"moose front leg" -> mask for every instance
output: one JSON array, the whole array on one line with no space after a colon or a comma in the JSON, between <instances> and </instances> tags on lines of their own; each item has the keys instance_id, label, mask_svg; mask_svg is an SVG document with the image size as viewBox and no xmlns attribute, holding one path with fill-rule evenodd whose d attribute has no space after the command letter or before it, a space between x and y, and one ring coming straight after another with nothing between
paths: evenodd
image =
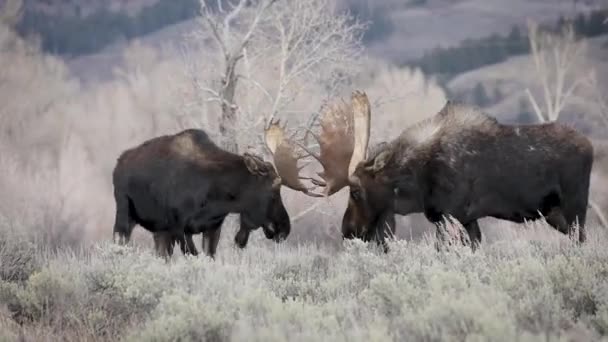
<instances>
[{"instance_id":1,"label":"moose front leg","mask_svg":"<svg viewBox=\"0 0 608 342\"><path fill-rule=\"evenodd\" d=\"M388 253L389 249L388 244L386 240L387 236L393 238L395 234L395 218L393 210L386 210L380 217L374 229L370 230L368 235L366 238L367 241L374 240L378 245L382 246L384 253Z\"/></svg>"},{"instance_id":2,"label":"moose front leg","mask_svg":"<svg viewBox=\"0 0 608 342\"><path fill-rule=\"evenodd\" d=\"M198 251L194 243L193 238L193 234L191 234L185 233L183 237L179 238L178 241L181 250L184 255L189 254L196 256L198 255Z\"/></svg>"},{"instance_id":3,"label":"moose front leg","mask_svg":"<svg viewBox=\"0 0 608 342\"><path fill-rule=\"evenodd\" d=\"M481 244L482 236L480 228L478 223L476 219L464 225L469 237L472 251L474 252L479 248Z\"/></svg>"},{"instance_id":4,"label":"moose front leg","mask_svg":"<svg viewBox=\"0 0 608 342\"><path fill-rule=\"evenodd\" d=\"M436 228L435 233L435 248L438 252L442 250L441 246L442 247L448 239L447 240L446 228L449 223L446 219L442 212L438 210L432 206L426 206L424 209L424 214L428 221L434 224Z\"/></svg>"},{"instance_id":5,"label":"moose front leg","mask_svg":"<svg viewBox=\"0 0 608 342\"><path fill-rule=\"evenodd\" d=\"M154 244L156 255L163 258L168 262L171 257L173 253L173 246L175 241L173 237L169 232L163 231L158 232L153 233Z\"/></svg>"}]
</instances>

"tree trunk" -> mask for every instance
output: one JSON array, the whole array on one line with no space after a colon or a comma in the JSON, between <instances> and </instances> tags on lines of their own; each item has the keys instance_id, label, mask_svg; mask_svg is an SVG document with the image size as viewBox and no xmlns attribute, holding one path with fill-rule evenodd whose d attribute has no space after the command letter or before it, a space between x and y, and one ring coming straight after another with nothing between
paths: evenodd
<instances>
[{"instance_id":1,"label":"tree trunk","mask_svg":"<svg viewBox=\"0 0 608 342\"><path fill-rule=\"evenodd\" d=\"M237 120L236 115L236 104L234 100L237 83L237 79L235 71L238 59L230 57L226 59L225 73L222 79L220 92L221 106L221 115L219 127L220 137L220 147L235 154L239 152L238 148L236 130L236 124ZM224 226L235 227L237 224L237 214L229 214L224 221L223 225L217 228L215 233L219 237ZM203 233L203 238L207 235Z\"/></svg>"},{"instance_id":2,"label":"tree trunk","mask_svg":"<svg viewBox=\"0 0 608 342\"><path fill-rule=\"evenodd\" d=\"M221 94L221 119L219 128L221 139L221 146L227 150L234 153L238 153L238 146L236 138L236 106L234 99L237 83L237 78L235 73L236 65L239 59L233 58L227 58L225 74L222 80L220 96Z\"/></svg>"}]
</instances>

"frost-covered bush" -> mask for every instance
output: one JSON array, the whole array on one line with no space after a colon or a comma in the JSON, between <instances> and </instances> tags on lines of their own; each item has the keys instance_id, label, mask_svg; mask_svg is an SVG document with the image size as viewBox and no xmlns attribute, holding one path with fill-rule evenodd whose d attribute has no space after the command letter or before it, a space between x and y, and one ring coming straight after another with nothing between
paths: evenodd
<instances>
[{"instance_id":1,"label":"frost-covered bush","mask_svg":"<svg viewBox=\"0 0 608 342\"><path fill-rule=\"evenodd\" d=\"M474 253L467 247L455 247L438 253L432 242L390 241L390 253L384 254L378 247L357 240L345 242L341 251L313 245L251 244L244 250L222 245L215 260L203 256L187 257L177 254L168 262L155 256L150 248L99 243L92 250L37 255L43 262L23 279L4 278L0 283L0 337L10 340L22 335L31 340L50 338L71 340L182 341L320 341L415 340L436 341L491 340L495 341L598 340L606 337L608 329L608 251L605 247L608 233L591 228L589 241L581 246L562 237L503 239L484 244Z\"/></svg>"},{"instance_id":2,"label":"frost-covered bush","mask_svg":"<svg viewBox=\"0 0 608 342\"><path fill-rule=\"evenodd\" d=\"M3 226L0 230L0 281L12 281L14 282L26 280L39 266L40 261L34 244L25 237L10 230Z\"/></svg>"}]
</instances>

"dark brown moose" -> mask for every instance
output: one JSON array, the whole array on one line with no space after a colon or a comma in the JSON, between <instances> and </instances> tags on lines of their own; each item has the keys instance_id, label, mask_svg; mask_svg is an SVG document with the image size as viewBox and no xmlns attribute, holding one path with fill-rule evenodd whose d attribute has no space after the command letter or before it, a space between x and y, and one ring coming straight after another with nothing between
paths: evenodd
<instances>
[{"instance_id":1,"label":"dark brown moose","mask_svg":"<svg viewBox=\"0 0 608 342\"><path fill-rule=\"evenodd\" d=\"M324 169L320 175L325 181L312 181L326 187L324 194L329 196L347 185L351 194L342 221L343 238L360 238L367 241L372 239L385 246L386 227L394 234L394 214L421 213L440 230L441 225L453 218L463 225L475 250L481 242L481 233L477 220L484 217L492 217L519 223L543 217L553 227L562 233L571 235L574 227L579 226L579 243L586 240L585 223L593 156L593 146L586 137L569 126L554 122L530 125L504 125L474 107L448 101L436 115L407 128L395 139L377 146L373 152L366 156L369 137L370 110L366 95L354 92L351 105L344 104L325 111L321 119L321 133L317 137L321 150L320 155L308 152L321 163ZM339 124L335 122L345 122L346 126Z\"/></svg>"},{"instance_id":2,"label":"dark brown moose","mask_svg":"<svg viewBox=\"0 0 608 342\"><path fill-rule=\"evenodd\" d=\"M192 240L192 234L203 233L203 246L207 255L213 257L216 251L221 226L228 213L240 213L240 228L235 237L236 244L243 249L246 245L251 231L261 226L266 237L280 243L289 235L291 227L289 215L283 205L280 190L281 184L308 194L307 189L298 181L296 160L291 152L291 146L284 138L279 122L270 124L266 130L267 145L273 151L276 168L270 163L251 153L240 155L223 150L213 143L204 131L196 129L188 129L173 135L165 135L151 139L121 154L113 172L114 195L116 206L115 224L113 229L115 241L120 244L128 243L134 226L138 224L154 234L155 248L158 254L167 257L172 255L174 242L178 242L183 253L199 254Z\"/></svg>"}]
</instances>

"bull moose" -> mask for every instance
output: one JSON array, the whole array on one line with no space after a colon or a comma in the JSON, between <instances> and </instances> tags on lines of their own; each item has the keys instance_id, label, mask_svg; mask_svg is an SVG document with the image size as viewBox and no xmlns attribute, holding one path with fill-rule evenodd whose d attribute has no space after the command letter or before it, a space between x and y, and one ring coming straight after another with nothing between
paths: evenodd
<instances>
[{"instance_id":1,"label":"bull moose","mask_svg":"<svg viewBox=\"0 0 608 342\"><path fill-rule=\"evenodd\" d=\"M282 185L308 194L308 189L301 184L291 167L296 167L296 161L291 153L291 146L285 139L279 122L271 122L265 131L267 145L273 154L276 170L271 163L252 153L236 154L222 149L212 142L204 130L188 129L175 134L156 137L123 152L119 157L113 172L114 197L116 205L115 223L113 228L114 240L120 244L128 244L133 227L137 224L154 234L155 248L158 254L168 257L172 255L174 242L178 242L183 253L198 254L192 240L192 234L203 233L203 246L207 246L205 253L213 257L218 241L220 228L228 213L239 213L241 226L235 237L236 244L243 249L247 243L249 232L261 226L266 237L279 243L288 237L291 227L290 218L283 204L280 189Z\"/></svg>"},{"instance_id":2,"label":"bull moose","mask_svg":"<svg viewBox=\"0 0 608 342\"><path fill-rule=\"evenodd\" d=\"M316 138L320 147L320 154L307 150L324 168L319 174L323 179L312 179L313 183L325 187L324 195L329 196L348 185L350 194L342 222L342 238L359 238L368 241L373 239L387 247L384 241L386 226L394 233L394 215L421 213L438 228L451 217L459 221L468 233L473 251L480 245L482 236L477 220L483 217L492 217L519 223L544 217L549 224L561 233L571 234L575 226L579 227L579 243L586 240L585 223L594 148L589 140L573 128L556 122L527 125L504 125L475 107L448 100L438 113L407 128L396 139L379 145L367 156L371 113L366 94L355 91L350 104L342 103L326 106L321 116L321 132Z\"/></svg>"}]
</instances>

